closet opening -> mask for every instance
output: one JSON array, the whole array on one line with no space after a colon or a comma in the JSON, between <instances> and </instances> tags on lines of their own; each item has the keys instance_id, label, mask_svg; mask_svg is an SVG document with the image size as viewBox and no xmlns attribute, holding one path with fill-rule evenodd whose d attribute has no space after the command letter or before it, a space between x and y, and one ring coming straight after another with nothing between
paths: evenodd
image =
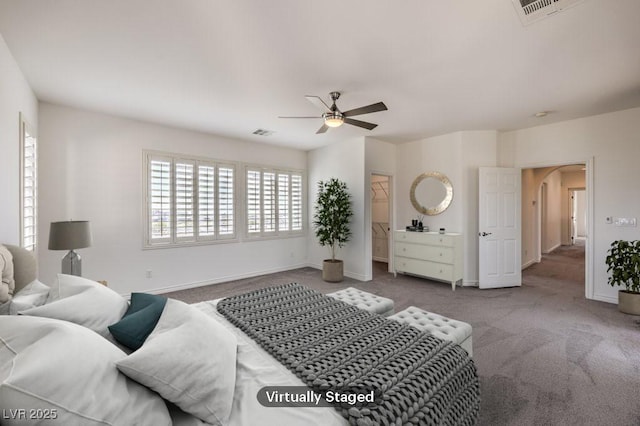
<instances>
[{"instance_id":1,"label":"closet opening","mask_svg":"<svg viewBox=\"0 0 640 426\"><path fill-rule=\"evenodd\" d=\"M389 272L389 267L391 236L390 224L391 220L391 200L390 183L391 177L384 175L372 174L371 179L371 215L372 237L372 277Z\"/></svg>"}]
</instances>

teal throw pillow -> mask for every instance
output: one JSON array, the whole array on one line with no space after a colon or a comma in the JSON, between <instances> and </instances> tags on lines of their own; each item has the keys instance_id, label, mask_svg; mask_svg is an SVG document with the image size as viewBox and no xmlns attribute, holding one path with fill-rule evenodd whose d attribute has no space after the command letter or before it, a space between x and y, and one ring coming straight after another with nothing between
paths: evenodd
<instances>
[{"instance_id":1,"label":"teal throw pillow","mask_svg":"<svg viewBox=\"0 0 640 426\"><path fill-rule=\"evenodd\" d=\"M155 328L164 309L167 299L166 297L143 293L132 293L129 307L125 314L120 321L108 327L110 332L119 343L133 350L139 349L147 338Z\"/></svg>"}]
</instances>

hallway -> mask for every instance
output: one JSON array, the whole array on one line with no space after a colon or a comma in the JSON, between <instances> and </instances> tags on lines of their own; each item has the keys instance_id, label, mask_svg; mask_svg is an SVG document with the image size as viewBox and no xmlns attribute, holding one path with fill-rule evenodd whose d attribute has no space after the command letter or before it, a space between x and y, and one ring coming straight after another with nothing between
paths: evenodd
<instances>
[{"instance_id":1,"label":"hallway","mask_svg":"<svg viewBox=\"0 0 640 426\"><path fill-rule=\"evenodd\" d=\"M585 248L584 244L577 244L570 246L561 246L549 254L543 254L542 261L529 267L522 272L522 286L532 285L557 288L561 286L564 290L571 291L575 291L577 296L584 298L585 276Z\"/></svg>"}]
</instances>

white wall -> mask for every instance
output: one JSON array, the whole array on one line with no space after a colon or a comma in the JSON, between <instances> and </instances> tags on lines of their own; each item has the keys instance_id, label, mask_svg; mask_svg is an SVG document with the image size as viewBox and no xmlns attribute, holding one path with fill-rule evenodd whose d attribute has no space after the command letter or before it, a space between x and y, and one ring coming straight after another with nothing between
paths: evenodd
<instances>
[{"instance_id":1,"label":"white wall","mask_svg":"<svg viewBox=\"0 0 640 426\"><path fill-rule=\"evenodd\" d=\"M398 145L397 151L396 208L396 229L403 228L416 218L418 213L411 204L409 193L413 180L424 172L439 171L448 177L453 187L453 199L449 208L439 215L424 217L423 224L433 230L443 227L449 232L463 233L465 238L464 285L477 285L478 276L478 167L496 167L497 131L463 131Z\"/></svg>"},{"instance_id":2,"label":"white wall","mask_svg":"<svg viewBox=\"0 0 640 426\"><path fill-rule=\"evenodd\" d=\"M640 229L616 227L605 223L605 217L640 217L640 169L637 162L640 157L640 107L628 110L504 133L499 136L499 157L501 165L519 167L536 167L540 165L588 163L591 167L592 176L587 174L587 186L591 185L593 212L589 212L594 232L589 237L587 256L592 258L592 269L587 271L593 284L593 289L586 288L588 298L616 303L618 289L608 286L605 262L606 253L612 241L619 239L640 239Z\"/></svg>"},{"instance_id":3,"label":"white wall","mask_svg":"<svg viewBox=\"0 0 640 426\"><path fill-rule=\"evenodd\" d=\"M330 258L330 249L319 245L314 233L312 224L316 198L318 181L336 178L345 182L352 197L352 207L354 214L351 223L352 238L343 248L338 250L336 256L344 261L344 274L349 277L364 281L368 279L366 255L367 249L371 254L371 223L368 219L366 204L370 193L370 180L365 178L365 138L355 138L313 150L308 152L309 222L308 257L309 265L322 270L322 263L324 259ZM368 234L370 239L365 239Z\"/></svg>"},{"instance_id":4,"label":"white wall","mask_svg":"<svg viewBox=\"0 0 640 426\"><path fill-rule=\"evenodd\" d=\"M198 133L44 103L40 103L40 210L39 227L41 247L46 247L50 222L71 219L92 221L93 246L79 251L83 259L83 275L91 279L107 280L111 288L123 294L136 291L150 292L196 286L293 268L306 265L307 237L228 243L202 246L143 250L143 150L150 149L238 162L262 164L306 170L306 152ZM60 260L65 253L45 250L39 252L40 269L43 282L50 282L60 270ZM244 172L240 163L237 170L239 183ZM243 220L240 214L237 218L240 230ZM152 278L146 278L146 270L152 270Z\"/></svg>"},{"instance_id":5,"label":"white wall","mask_svg":"<svg viewBox=\"0 0 640 426\"><path fill-rule=\"evenodd\" d=\"M561 172L557 170L548 175L544 180L546 191L546 199L544 203L545 212L543 214L544 220L542 224L544 238L542 242L542 253L550 253L561 245L561 233L563 216L562 215L562 207L566 200L563 196L561 177Z\"/></svg>"},{"instance_id":6,"label":"white wall","mask_svg":"<svg viewBox=\"0 0 640 426\"><path fill-rule=\"evenodd\" d=\"M33 131L37 135L38 117L38 104L35 96L24 77L1 35L0 36L0 199L2 203L0 210L0 243L20 245L20 203L19 199L20 189L20 145L19 116L21 112Z\"/></svg>"},{"instance_id":7,"label":"white wall","mask_svg":"<svg viewBox=\"0 0 640 426\"><path fill-rule=\"evenodd\" d=\"M566 172L562 171L562 188L563 192L562 199L562 245L571 245L571 222L570 218L572 213L570 200L573 190L580 188L586 188L585 171L578 171ZM586 236L586 191L580 191L581 196L580 211L576 219L576 225L580 227L580 236Z\"/></svg>"},{"instance_id":8,"label":"white wall","mask_svg":"<svg viewBox=\"0 0 640 426\"><path fill-rule=\"evenodd\" d=\"M534 169L522 169L521 186L522 189L521 198L522 205L521 210L522 218L521 223L522 229L521 258L522 268L524 269L532 264L540 261L538 254L538 236L539 232L538 223L539 186Z\"/></svg>"},{"instance_id":9,"label":"white wall","mask_svg":"<svg viewBox=\"0 0 640 426\"><path fill-rule=\"evenodd\" d=\"M397 227L401 229L410 224L412 219L416 219L420 213L415 210L410 200L410 188L415 178L426 172L437 171L447 176L453 185L453 199L448 209L436 216L424 216L423 225L435 231L444 226L447 232L462 232L464 227L463 209L465 193L463 184L462 151L462 132L448 134L398 145L397 158L398 163L396 200L397 206Z\"/></svg>"},{"instance_id":10,"label":"white wall","mask_svg":"<svg viewBox=\"0 0 640 426\"><path fill-rule=\"evenodd\" d=\"M575 237L585 238L587 235L586 206L587 208L586 191L584 190L573 190L575 207L574 206L575 222Z\"/></svg>"}]
</instances>

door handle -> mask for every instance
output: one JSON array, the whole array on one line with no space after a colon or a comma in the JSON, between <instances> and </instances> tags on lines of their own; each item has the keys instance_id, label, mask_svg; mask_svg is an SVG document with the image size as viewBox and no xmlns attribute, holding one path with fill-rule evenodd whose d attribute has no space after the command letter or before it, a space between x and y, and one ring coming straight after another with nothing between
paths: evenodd
<instances>
[{"instance_id":1,"label":"door handle","mask_svg":"<svg viewBox=\"0 0 640 426\"><path fill-rule=\"evenodd\" d=\"M482 232L477 235L481 236L485 237L484 236L492 235L492 233Z\"/></svg>"}]
</instances>

